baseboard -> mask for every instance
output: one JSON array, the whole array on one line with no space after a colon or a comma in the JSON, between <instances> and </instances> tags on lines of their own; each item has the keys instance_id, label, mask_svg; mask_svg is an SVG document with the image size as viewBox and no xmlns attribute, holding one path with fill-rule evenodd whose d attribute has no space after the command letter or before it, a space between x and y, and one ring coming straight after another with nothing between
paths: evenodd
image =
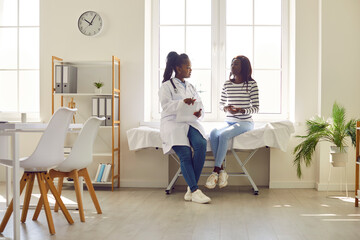
<instances>
[{"instance_id":1,"label":"baseboard","mask_svg":"<svg viewBox=\"0 0 360 240\"><path fill-rule=\"evenodd\" d=\"M342 185L341 185L338 183L330 183L329 185L326 183L316 183L316 189L319 191L341 191L339 190L345 191L346 187L344 182ZM347 187L349 192L354 192L355 186L355 184L351 183L350 185L348 182ZM339 187L341 186L341 188Z\"/></svg>"},{"instance_id":2,"label":"baseboard","mask_svg":"<svg viewBox=\"0 0 360 240\"><path fill-rule=\"evenodd\" d=\"M270 189L283 188L315 188L315 182L309 181L305 182L305 181L288 182L279 182L273 181L269 183L269 187Z\"/></svg>"}]
</instances>

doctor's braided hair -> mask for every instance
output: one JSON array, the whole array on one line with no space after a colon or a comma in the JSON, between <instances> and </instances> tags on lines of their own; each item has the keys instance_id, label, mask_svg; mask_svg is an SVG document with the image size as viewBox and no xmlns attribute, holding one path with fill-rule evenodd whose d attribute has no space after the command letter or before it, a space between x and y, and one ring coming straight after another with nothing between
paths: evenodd
<instances>
[{"instance_id":1,"label":"doctor's braided hair","mask_svg":"<svg viewBox=\"0 0 360 240\"><path fill-rule=\"evenodd\" d=\"M174 51L171 51L167 56L166 67L163 75L163 79L162 83L163 83L171 79L174 70L175 74L176 72L176 67L181 67L181 65L186 63L186 59L187 61L189 58L187 54L183 53L179 55L179 54Z\"/></svg>"}]
</instances>

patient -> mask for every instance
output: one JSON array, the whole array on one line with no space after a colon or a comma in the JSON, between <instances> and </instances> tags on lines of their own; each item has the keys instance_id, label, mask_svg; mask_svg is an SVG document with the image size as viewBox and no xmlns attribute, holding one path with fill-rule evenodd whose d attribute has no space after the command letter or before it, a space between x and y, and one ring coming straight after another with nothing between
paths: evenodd
<instances>
[{"instance_id":1,"label":"patient","mask_svg":"<svg viewBox=\"0 0 360 240\"><path fill-rule=\"evenodd\" d=\"M220 188L226 187L228 183L228 175L223 168L223 164L228 148L228 141L234 137L253 129L254 125L252 118L252 114L257 113L259 109L258 87L256 81L251 77L252 69L249 59L244 56L240 55L232 59L231 68L229 79L224 84L222 90L220 102L220 109L226 113L226 121L228 126L220 129L213 129L210 135L210 142L215 160L215 166L213 172L208 178L205 185L208 189L214 189L218 182Z\"/></svg>"},{"instance_id":2,"label":"patient","mask_svg":"<svg viewBox=\"0 0 360 240\"><path fill-rule=\"evenodd\" d=\"M187 191L184 197L185 201L192 201L198 203L207 203L212 200L208 197L199 189L197 184L205 161L206 147L207 143L204 129L198 120L203 115L201 99L194 86L184 79L191 77L191 63L188 56L184 53L179 55L175 52L170 52L167 57L166 68L163 77L162 85L159 91L159 99L162 107L160 127L160 134L162 141L164 154L169 153L172 148L180 159L180 167L185 180L188 185ZM194 117L193 120L181 121L177 120L178 111L185 106L193 107L196 101L201 108L197 111L193 112ZM174 71L175 77L171 78ZM193 154L190 146L193 150Z\"/></svg>"}]
</instances>

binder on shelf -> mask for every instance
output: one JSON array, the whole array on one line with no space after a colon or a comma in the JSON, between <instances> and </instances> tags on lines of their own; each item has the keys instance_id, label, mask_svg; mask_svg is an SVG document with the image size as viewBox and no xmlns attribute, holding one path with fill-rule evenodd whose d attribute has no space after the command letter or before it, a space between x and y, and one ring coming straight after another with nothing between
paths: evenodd
<instances>
[{"instance_id":1,"label":"binder on shelf","mask_svg":"<svg viewBox=\"0 0 360 240\"><path fill-rule=\"evenodd\" d=\"M105 115L106 113L105 125L108 126L112 126L113 117L112 108L112 97L108 98L106 98L106 110ZM114 108L115 116L114 121L118 120L118 96L115 96L115 104Z\"/></svg>"},{"instance_id":2,"label":"binder on shelf","mask_svg":"<svg viewBox=\"0 0 360 240\"><path fill-rule=\"evenodd\" d=\"M99 174L97 179L96 182L101 182L102 177L105 169L105 164L101 164L101 166Z\"/></svg>"},{"instance_id":3,"label":"binder on shelf","mask_svg":"<svg viewBox=\"0 0 360 240\"><path fill-rule=\"evenodd\" d=\"M100 172L101 166L101 164L99 164L97 170L94 180L94 182L96 182Z\"/></svg>"},{"instance_id":4,"label":"binder on shelf","mask_svg":"<svg viewBox=\"0 0 360 240\"><path fill-rule=\"evenodd\" d=\"M99 98L92 98L92 116L99 116Z\"/></svg>"},{"instance_id":5,"label":"binder on shelf","mask_svg":"<svg viewBox=\"0 0 360 240\"><path fill-rule=\"evenodd\" d=\"M62 65L56 65L55 68L55 93L61 93L63 92L62 87Z\"/></svg>"},{"instance_id":6,"label":"binder on shelf","mask_svg":"<svg viewBox=\"0 0 360 240\"><path fill-rule=\"evenodd\" d=\"M108 180L111 169L111 164L106 164L103 176L101 180L101 182L107 182Z\"/></svg>"},{"instance_id":7,"label":"binder on shelf","mask_svg":"<svg viewBox=\"0 0 360 240\"><path fill-rule=\"evenodd\" d=\"M105 101L106 99L102 97L103 98L99 98L99 104L98 117L105 117L105 109L106 101ZM105 126L105 121L102 121L101 125L99 126Z\"/></svg>"},{"instance_id":8,"label":"binder on shelf","mask_svg":"<svg viewBox=\"0 0 360 240\"><path fill-rule=\"evenodd\" d=\"M62 84L63 82L62 89L63 93L77 93L77 68L73 66L67 65L63 65L62 74Z\"/></svg>"}]
</instances>

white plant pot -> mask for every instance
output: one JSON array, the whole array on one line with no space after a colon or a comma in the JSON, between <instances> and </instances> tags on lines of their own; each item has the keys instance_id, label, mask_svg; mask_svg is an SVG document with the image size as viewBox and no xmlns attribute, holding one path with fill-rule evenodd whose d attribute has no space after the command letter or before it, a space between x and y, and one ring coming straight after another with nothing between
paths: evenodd
<instances>
[{"instance_id":1,"label":"white plant pot","mask_svg":"<svg viewBox=\"0 0 360 240\"><path fill-rule=\"evenodd\" d=\"M335 167L345 167L348 160L348 147L344 147L344 150L342 151L340 151L339 147L333 146L331 146L330 149L330 160L331 164Z\"/></svg>"},{"instance_id":2,"label":"white plant pot","mask_svg":"<svg viewBox=\"0 0 360 240\"><path fill-rule=\"evenodd\" d=\"M102 88L95 88L95 94L101 94L102 92Z\"/></svg>"}]
</instances>

